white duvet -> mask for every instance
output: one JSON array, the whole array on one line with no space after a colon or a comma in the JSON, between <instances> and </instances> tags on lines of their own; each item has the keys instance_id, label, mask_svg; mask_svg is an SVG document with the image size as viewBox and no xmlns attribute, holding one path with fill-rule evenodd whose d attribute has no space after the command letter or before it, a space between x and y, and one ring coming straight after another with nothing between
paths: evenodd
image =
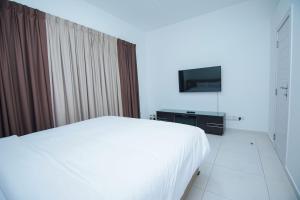
<instances>
[{"instance_id":1,"label":"white duvet","mask_svg":"<svg viewBox=\"0 0 300 200\"><path fill-rule=\"evenodd\" d=\"M180 199L195 170L199 167L209 150L209 145L204 132L197 127L165 122L117 117L102 117L35 133L21 137L12 136L7 138L0 139L0 197L9 200L112 200L173 200Z\"/></svg>"}]
</instances>

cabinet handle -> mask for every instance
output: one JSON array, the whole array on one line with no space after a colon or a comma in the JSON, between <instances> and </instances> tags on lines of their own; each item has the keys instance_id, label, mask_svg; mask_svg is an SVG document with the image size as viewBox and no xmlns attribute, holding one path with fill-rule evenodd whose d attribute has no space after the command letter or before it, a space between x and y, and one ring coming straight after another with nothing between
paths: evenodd
<instances>
[{"instance_id":1,"label":"cabinet handle","mask_svg":"<svg viewBox=\"0 0 300 200\"><path fill-rule=\"evenodd\" d=\"M223 124L211 123L205 123L208 125L219 126L223 126Z\"/></svg>"},{"instance_id":2,"label":"cabinet handle","mask_svg":"<svg viewBox=\"0 0 300 200\"><path fill-rule=\"evenodd\" d=\"M211 125L207 125L207 127L215 128L219 128L222 129L223 127L224 126Z\"/></svg>"},{"instance_id":3,"label":"cabinet handle","mask_svg":"<svg viewBox=\"0 0 300 200\"><path fill-rule=\"evenodd\" d=\"M167 118L157 117L157 120L169 120L169 118Z\"/></svg>"}]
</instances>

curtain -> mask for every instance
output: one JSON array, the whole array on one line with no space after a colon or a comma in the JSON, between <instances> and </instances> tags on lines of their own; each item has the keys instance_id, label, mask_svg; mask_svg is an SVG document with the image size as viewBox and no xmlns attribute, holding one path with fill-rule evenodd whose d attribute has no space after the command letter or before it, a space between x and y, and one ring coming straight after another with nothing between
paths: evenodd
<instances>
[{"instance_id":1,"label":"curtain","mask_svg":"<svg viewBox=\"0 0 300 200\"><path fill-rule=\"evenodd\" d=\"M8 0L0 0L0 11L6 7L7 7L8 4Z\"/></svg>"},{"instance_id":2,"label":"curtain","mask_svg":"<svg viewBox=\"0 0 300 200\"><path fill-rule=\"evenodd\" d=\"M46 20L48 44L48 51L50 74L52 101L53 115L55 126L58 126L100 116L107 115L122 115L122 105L120 81L118 63L117 39L107 35L57 17L47 15Z\"/></svg>"},{"instance_id":3,"label":"curtain","mask_svg":"<svg viewBox=\"0 0 300 200\"><path fill-rule=\"evenodd\" d=\"M121 86L121 90L123 110L123 115L127 117L131 117L138 118L140 117L139 96L138 77L137 73L136 50L136 45L119 39L117 43L118 49L118 57L120 77Z\"/></svg>"},{"instance_id":4,"label":"curtain","mask_svg":"<svg viewBox=\"0 0 300 200\"><path fill-rule=\"evenodd\" d=\"M10 1L6 7L1 9L0 14L0 137L8 136L14 134L21 135L53 127L51 105L49 72L48 63L45 18L45 14L41 12Z\"/></svg>"}]
</instances>

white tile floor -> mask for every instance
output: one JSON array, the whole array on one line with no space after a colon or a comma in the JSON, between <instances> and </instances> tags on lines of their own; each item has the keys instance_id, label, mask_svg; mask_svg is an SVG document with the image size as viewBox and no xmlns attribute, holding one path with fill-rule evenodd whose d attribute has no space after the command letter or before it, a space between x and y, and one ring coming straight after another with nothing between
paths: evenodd
<instances>
[{"instance_id":1,"label":"white tile floor","mask_svg":"<svg viewBox=\"0 0 300 200\"><path fill-rule=\"evenodd\" d=\"M295 200L297 199L280 162L267 135L263 133L258 133L245 131L229 130L223 136L207 135L211 146L211 152L208 157L200 168L201 174L197 177L189 194L186 200Z\"/></svg>"}]
</instances>

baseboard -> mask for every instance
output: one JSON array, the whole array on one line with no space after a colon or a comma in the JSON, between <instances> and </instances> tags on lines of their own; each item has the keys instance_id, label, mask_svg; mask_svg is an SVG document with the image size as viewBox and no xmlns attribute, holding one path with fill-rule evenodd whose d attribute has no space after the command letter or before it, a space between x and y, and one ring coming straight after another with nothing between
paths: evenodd
<instances>
[{"instance_id":1,"label":"baseboard","mask_svg":"<svg viewBox=\"0 0 300 200\"><path fill-rule=\"evenodd\" d=\"M291 175L287 167L282 165L282 163L280 162L283 167L286 174L289 180L289 182L290 182L297 197L297 199L299 199L300 200L300 192L297 187L294 180ZM259 131L248 130L242 129L230 128L226 128L225 133L226 135L226 131L229 130L229 131L231 130L245 132L250 132L258 134L266 134L273 146L274 148L274 143L272 137L271 139L271 135L267 132ZM278 157L276 150L275 152Z\"/></svg>"},{"instance_id":2,"label":"baseboard","mask_svg":"<svg viewBox=\"0 0 300 200\"><path fill-rule=\"evenodd\" d=\"M285 166L284 168L288 178L292 186L297 197L297 199L299 199L300 200L300 192L297 187L294 180L289 171L287 167Z\"/></svg>"},{"instance_id":3,"label":"baseboard","mask_svg":"<svg viewBox=\"0 0 300 200\"><path fill-rule=\"evenodd\" d=\"M229 130L230 131L231 130L244 132L248 132L260 134L265 134L269 135L268 132L253 130L244 129L232 128L226 128L225 131Z\"/></svg>"},{"instance_id":4,"label":"baseboard","mask_svg":"<svg viewBox=\"0 0 300 200\"><path fill-rule=\"evenodd\" d=\"M300 192L297 187L294 180L289 171L286 165L284 165L280 162L284 169L286 175L287 175L289 182L290 182L295 193L297 198L298 199L300 200ZM269 133L268 136L274 148L274 142ZM275 149L274 149L277 156L278 156L278 155Z\"/></svg>"},{"instance_id":5,"label":"baseboard","mask_svg":"<svg viewBox=\"0 0 300 200\"><path fill-rule=\"evenodd\" d=\"M269 133L267 133L268 137L270 140L273 147L274 147L274 141L272 137Z\"/></svg>"}]
</instances>

